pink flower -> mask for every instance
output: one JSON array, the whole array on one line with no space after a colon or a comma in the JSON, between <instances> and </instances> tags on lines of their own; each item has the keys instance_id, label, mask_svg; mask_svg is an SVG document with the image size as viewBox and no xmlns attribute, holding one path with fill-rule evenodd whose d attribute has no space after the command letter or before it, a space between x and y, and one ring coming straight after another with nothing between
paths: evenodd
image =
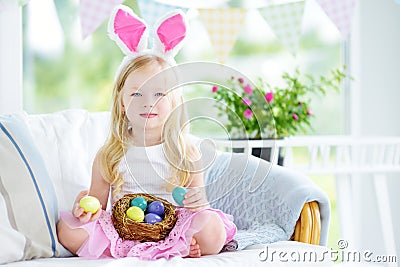
<instances>
[{"instance_id":1,"label":"pink flower","mask_svg":"<svg viewBox=\"0 0 400 267\"><path fill-rule=\"evenodd\" d=\"M246 106L250 106L252 104L252 100L251 102L250 98L246 98L248 97L244 98L243 97L242 101Z\"/></svg>"},{"instance_id":2,"label":"pink flower","mask_svg":"<svg viewBox=\"0 0 400 267\"><path fill-rule=\"evenodd\" d=\"M247 119L249 119L253 116L253 112L249 109L246 109L244 112L243 117Z\"/></svg>"},{"instance_id":3,"label":"pink flower","mask_svg":"<svg viewBox=\"0 0 400 267\"><path fill-rule=\"evenodd\" d=\"M268 92L267 94L266 92L265 98L268 103L271 103L273 100L274 96L273 92Z\"/></svg>"},{"instance_id":4,"label":"pink flower","mask_svg":"<svg viewBox=\"0 0 400 267\"><path fill-rule=\"evenodd\" d=\"M215 85L213 86L212 87L212 92L215 93L217 92L218 88L219 87Z\"/></svg>"},{"instance_id":5,"label":"pink flower","mask_svg":"<svg viewBox=\"0 0 400 267\"><path fill-rule=\"evenodd\" d=\"M244 92L247 94L251 95L253 92L253 91L250 85L248 83L244 88Z\"/></svg>"},{"instance_id":6,"label":"pink flower","mask_svg":"<svg viewBox=\"0 0 400 267\"><path fill-rule=\"evenodd\" d=\"M307 115L313 115L313 113L312 113L311 109L307 109Z\"/></svg>"},{"instance_id":7,"label":"pink flower","mask_svg":"<svg viewBox=\"0 0 400 267\"><path fill-rule=\"evenodd\" d=\"M239 83L244 83L244 79L242 78L238 78Z\"/></svg>"},{"instance_id":8,"label":"pink flower","mask_svg":"<svg viewBox=\"0 0 400 267\"><path fill-rule=\"evenodd\" d=\"M292 114L293 119L297 121L299 118L297 114L295 113Z\"/></svg>"}]
</instances>

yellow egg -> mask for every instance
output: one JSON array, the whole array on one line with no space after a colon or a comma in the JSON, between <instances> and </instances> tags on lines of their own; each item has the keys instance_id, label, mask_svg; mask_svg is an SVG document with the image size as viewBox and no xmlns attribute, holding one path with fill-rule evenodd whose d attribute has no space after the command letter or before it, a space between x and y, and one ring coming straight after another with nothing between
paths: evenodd
<instances>
[{"instance_id":1,"label":"yellow egg","mask_svg":"<svg viewBox=\"0 0 400 267\"><path fill-rule=\"evenodd\" d=\"M145 218L144 211L140 208L136 206L132 206L126 211L127 217L137 222L143 222L144 218Z\"/></svg>"},{"instance_id":2,"label":"yellow egg","mask_svg":"<svg viewBox=\"0 0 400 267\"><path fill-rule=\"evenodd\" d=\"M99 200L95 197L91 196L84 196L80 201L80 207L84 209L85 212L91 212L92 214L96 213L99 208L100 208L100 204Z\"/></svg>"}]
</instances>

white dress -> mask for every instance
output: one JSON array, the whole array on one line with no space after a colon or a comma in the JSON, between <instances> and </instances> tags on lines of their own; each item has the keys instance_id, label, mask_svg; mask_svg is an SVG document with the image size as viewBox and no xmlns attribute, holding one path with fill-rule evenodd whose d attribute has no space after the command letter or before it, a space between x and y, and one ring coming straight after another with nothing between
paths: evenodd
<instances>
[{"instance_id":1,"label":"white dress","mask_svg":"<svg viewBox=\"0 0 400 267\"><path fill-rule=\"evenodd\" d=\"M130 146L121 160L119 166L119 172L121 173L124 183L121 191L118 195L114 196L113 203L123 196L124 194L131 193L148 193L164 199L175 205L171 192L167 190L168 181L170 181L172 174L172 168L165 155L164 151L164 147L163 143L158 145L143 147Z\"/></svg>"}]
</instances>

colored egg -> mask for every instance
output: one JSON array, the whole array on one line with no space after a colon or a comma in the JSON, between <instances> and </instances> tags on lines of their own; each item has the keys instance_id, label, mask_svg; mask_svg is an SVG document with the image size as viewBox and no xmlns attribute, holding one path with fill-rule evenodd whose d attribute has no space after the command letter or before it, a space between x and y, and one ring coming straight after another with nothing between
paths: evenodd
<instances>
[{"instance_id":1,"label":"colored egg","mask_svg":"<svg viewBox=\"0 0 400 267\"><path fill-rule=\"evenodd\" d=\"M184 196L187 192L188 190L186 188L182 187L177 187L173 190L172 194L173 198L175 201L179 206L183 206L183 205L182 201L184 200Z\"/></svg>"},{"instance_id":2,"label":"colored egg","mask_svg":"<svg viewBox=\"0 0 400 267\"><path fill-rule=\"evenodd\" d=\"M82 198L79 203L81 208L83 208L85 212L91 212L92 214L96 213L99 208L100 208L100 204L99 200L95 197L91 196L86 196Z\"/></svg>"},{"instance_id":3,"label":"colored egg","mask_svg":"<svg viewBox=\"0 0 400 267\"><path fill-rule=\"evenodd\" d=\"M158 222L161 222L162 220L162 218L158 215L153 213L150 213L146 214L145 218L145 222L150 224L154 224Z\"/></svg>"},{"instance_id":4,"label":"colored egg","mask_svg":"<svg viewBox=\"0 0 400 267\"><path fill-rule=\"evenodd\" d=\"M153 213L158 215L159 216L163 216L164 214L164 209L165 211L164 204L162 202L158 201L154 201L150 203L147 208L147 213Z\"/></svg>"},{"instance_id":5,"label":"colored egg","mask_svg":"<svg viewBox=\"0 0 400 267\"><path fill-rule=\"evenodd\" d=\"M143 222L144 218L145 218L144 211L140 208L136 206L133 206L127 209L126 213L128 217L136 222Z\"/></svg>"},{"instance_id":6,"label":"colored egg","mask_svg":"<svg viewBox=\"0 0 400 267\"><path fill-rule=\"evenodd\" d=\"M140 208L144 211L146 209L147 205L147 201L142 197L135 197L135 198L131 200L130 205L131 206L136 206Z\"/></svg>"}]
</instances>

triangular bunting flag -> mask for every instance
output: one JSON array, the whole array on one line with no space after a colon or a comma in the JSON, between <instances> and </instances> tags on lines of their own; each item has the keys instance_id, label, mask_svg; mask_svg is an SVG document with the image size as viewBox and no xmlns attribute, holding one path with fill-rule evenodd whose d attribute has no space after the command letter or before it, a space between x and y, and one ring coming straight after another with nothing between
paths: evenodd
<instances>
[{"instance_id":1,"label":"triangular bunting flag","mask_svg":"<svg viewBox=\"0 0 400 267\"><path fill-rule=\"evenodd\" d=\"M179 9L186 13L188 9L171 5L166 4L152 0L137 0L138 6L140 11L140 15L145 21L147 25L151 28L152 28L157 20L161 17L168 12L172 10ZM150 30L149 33L150 34L149 39L149 47L152 47L153 37L153 30Z\"/></svg>"},{"instance_id":2,"label":"triangular bunting flag","mask_svg":"<svg viewBox=\"0 0 400 267\"><path fill-rule=\"evenodd\" d=\"M173 5L170 5L152 0L137 0L138 6L140 11L140 15L145 21L149 26L153 26L156 21L162 16L166 13L172 10L179 9L186 13L187 12L187 8L178 7Z\"/></svg>"},{"instance_id":3,"label":"triangular bunting flag","mask_svg":"<svg viewBox=\"0 0 400 267\"><path fill-rule=\"evenodd\" d=\"M96 30L102 23L106 19L111 15L111 13L115 6L125 1L123 0L100 0L102 1L94 0L80 0L80 4L79 9L81 25L82 33L83 38L85 38Z\"/></svg>"},{"instance_id":4,"label":"triangular bunting flag","mask_svg":"<svg viewBox=\"0 0 400 267\"><path fill-rule=\"evenodd\" d=\"M232 8L227 8L223 9L199 9L200 18L207 30L210 39L213 46L216 52L217 58L220 63L224 63L228 56L235 43L237 38L240 31L243 26L246 13L246 9Z\"/></svg>"},{"instance_id":5,"label":"triangular bunting flag","mask_svg":"<svg viewBox=\"0 0 400 267\"><path fill-rule=\"evenodd\" d=\"M270 5L264 8L259 9L260 13L274 32L277 37L281 42L290 52L294 56L296 55L301 34L302 18L303 18L305 2L301 1L299 2L295 2L284 4Z\"/></svg>"},{"instance_id":6,"label":"triangular bunting flag","mask_svg":"<svg viewBox=\"0 0 400 267\"><path fill-rule=\"evenodd\" d=\"M321 7L330 19L335 25L342 35L343 37L347 37L350 31L351 27L351 23L355 8L356 0L317 0L317 1Z\"/></svg>"}]
</instances>

